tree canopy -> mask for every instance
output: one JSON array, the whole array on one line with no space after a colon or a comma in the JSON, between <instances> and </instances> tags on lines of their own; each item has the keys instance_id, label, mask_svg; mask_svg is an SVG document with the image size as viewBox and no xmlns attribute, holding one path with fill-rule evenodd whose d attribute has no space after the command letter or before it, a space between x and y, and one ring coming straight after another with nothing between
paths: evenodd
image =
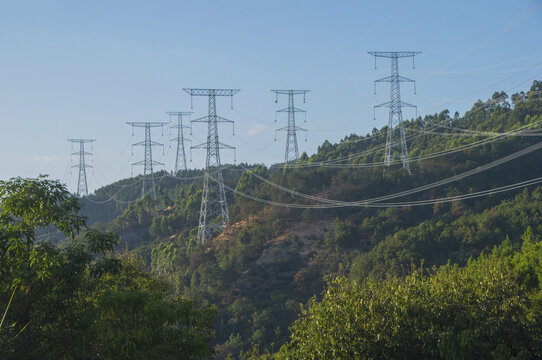
<instances>
[{"instance_id":1,"label":"tree canopy","mask_svg":"<svg viewBox=\"0 0 542 360\"><path fill-rule=\"evenodd\" d=\"M172 296L167 284L145 271L143 263L132 255L117 257L111 253L117 242L117 236L110 232L103 232L86 228L84 217L78 214L80 207L78 201L59 183L42 176L35 179L17 178L0 182L0 302L4 316L0 325L0 356L4 359L179 359L197 359L209 356L213 353L209 343L213 335L212 323L215 315L214 308L196 309L191 301L179 296ZM62 248L39 240L40 235L49 231L61 231L68 239Z\"/></svg>"},{"instance_id":2,"label":"tree canopy","mask_svg":"<svg viewBox=\"0 0 542 360\"><path fill-rule=\"evenodd\" d=\"M328 281L328 287L320 301L313 299L292 327L291 339L274 358L281 359L510 359L533 359L542 357L542 309L539 302L542 276L542 243L534 241L530 228L524 235L522 249L513 253L510 241L496 248L491 255L472 260L464 268L449 264L429 269L426 275L424 268L414 268L411 274L401 278L394 276L383 280L368 278L360 282L341 277Z\"/></svg>"}]
</instances>

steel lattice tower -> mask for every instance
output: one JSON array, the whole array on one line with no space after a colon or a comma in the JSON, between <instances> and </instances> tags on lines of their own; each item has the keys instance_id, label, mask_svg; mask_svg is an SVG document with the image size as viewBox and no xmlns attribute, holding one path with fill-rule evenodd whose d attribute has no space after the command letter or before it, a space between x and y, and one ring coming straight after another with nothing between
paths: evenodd
<instances>
[{"instance_id":1,"label":"steel lattice tower","mask_svg":"<svg viewBox=\"0 0 542 360\"><path fill-rule=\"evenodd\" d=\"M79 155L79 164L72 166L73 167L78 167L79 169L78 183L77 192L77 196L88 196L88 188L87 183L86 168L93 166L86 164L85 155L91 155L93 154L85 151L85 143L91 143L95 141L95 139L68 139L69 142L74 143L79 143L79 152L74 152L70 155Z\"/></svg>"},{"instance_id":2,"label":"steel lattice tower","mask_svg":"<svg viewBox=\"0 0 542 360\"><path fill-rule=\"evenodd\" d=\"M306 113L306 111L295 107L294 102L294 95L303 95L305 100L306 93L310 92L310 90L270 90L276 94L276 98L275 102L278 102L278 95L288 95L288 107L277 111L277 113L284 112L288 112L288 123L286 127L280 128L275 131L275 141L276 139L276 131L287 131L287 137L284 161L286 167L290 162L295 162L299 160L299 155L296 131L303 131L307 132L307 130L296 126L295 121L295 112L302 112Z\"/></svg>"},{"instance_id":3,"label":"steel lattice tower","mask_svg":"<svg viewBox=\"0 0 542 360\"><path fill-rule=\"evenodd\" d=\"M415 80L406 78L399 75L398 58L412 57L413 61L413 69L414 67L414 57L422 52L417 51L407 52L387 51L389 52L367 52L375 57L375 69L376 67L376 57L391 58L391 76L380 79L375 81L375 94L376 92L376 82L390 82L390 101L376 106L373 108L386 107L390 108L388 123L388 129L384 163L388 168L384 171L389 171L393 155L393 148L398 145L393 140L394 127L402 123L402 107L415 107L417 106L401 101L400 90L400 82L410 82L414 83L414 94L415 92ZM409 163L408 149L405 137L406 130L402 126L400 129L400 146L401 150L400 157L403 163L403 167L410 176L411 173Z\"/></svg>"},{"instance_id":4,"label":"steel lattice tower","mask_svg":"<svg viewBox=\"0 0 542 360\"><path fill-rule=\"evenodd\" d=\"M143 165L144 169L142 189L142 198L145 194L149 193L152 199L156 200L156 192L153 174L153 165L165 165L157 161L152 160L152 146L163 146L163 144L155 142L151 140L151 128L156 127L162 127L168 123L164 122L128 122L126 123L132 127L132 133L134 127L141 127L145 129L145 140L131 145L133 146L144 146L145 154L144 160L131 164L134 165ZM147 177L151 177L148 181Z\"/></svg>"},{"instance_id":5,"label":"steel lattice tower","mask_svg":"<svg viewBox=\"0 0 542 360\"><path fill-rule=\"evenodd\" d=\"M209 238L221 231L229 224L229 216L220 160L219 149L232 149L235 151L234 147L219 142L218 131L218 122L234 123L232 121L216 115L216 96L230 96L233 102L233 96L241 90L235 89L203 89L185 88L183 90L192 96L208 96L208 115L191 121L191 123L196 122L204 122L208 124L207 142L195 146L191 146L191 149L207 149L202 199L201 205L197 238L199 243L202 244Z\"/></svg>"},{"instance_id":6,"label":"steel lattice tower","mask_svg":"<svg viewBox=\"0 0 542 360\"><path fill-rule=\"evenodd\" d=\"M192 112L167 112L168 115L173 116L177 116L177 124L169 128L173 129L177 129L177 137L169 141L176 141L176 156L174 174L177 175L179 171L187 171L187 165L185 152L184 141L191 141L184 137L183 130L190 127L183 125L182 117L187 116L192 114Z\"/></svg>"}]
</instances>

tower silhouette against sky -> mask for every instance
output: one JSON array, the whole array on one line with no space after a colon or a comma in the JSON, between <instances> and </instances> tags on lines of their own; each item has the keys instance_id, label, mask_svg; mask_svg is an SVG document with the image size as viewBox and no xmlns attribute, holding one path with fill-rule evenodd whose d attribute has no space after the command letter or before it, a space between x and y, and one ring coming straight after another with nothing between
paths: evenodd
<instances>
[{"instance_id":1,"label":"tower silhouette against sky","mask_svg":"<svg viewBox=\"0 0 542 360\"><path fill-rule=\"evenodd\" d=\"M414 57L422 52L415 51L405 52L399 51L387 51L383 52L367 52L375 57L375 69L376 67L376 57L391 58L391 75L375 81L375 94L376 92L376 83L381 82L390 82L390 101L375 106L374 109L381 107L389 107L388 129L384 163L386 167L385 171L389 171L393 156L395 147L400 143L400 157L404 168L408 174L411 174L409 162L408 149L405 136L407 131L404 128L399 126L402 122L402 107L415 107L417 106L401 101L400 86L400 82L410 82L414 83L414 94L415 92L415 80L406 78L399 75L398 58L412 57L413 61L413 69L414 67ZM395 130L399 130L399 141L394 141L394 138L398 136L394 134ZM396 125L399 129L395 129Z\"/></svg>"},{"instance_id":2,"label":"tower silhouette against sky","mask_svg":"<svg viewBox=\"0 0 542 360\"><path fill-rule=\"evenodd\" d=\"M180 172L185 172L187 169L187 164L185 150L184 141L191 141L184 137L184 129L188 129L189 127L183 124L183 116L188 116L192 114L192 112L167 112L168 115L177 117L177 123L169 128L177 130L177 137L170 140L176 142L176 155L174 173L176 175Z\"/></svg>"},{"instance_id":3,"label":"tower silhouette against sky","mask_svg":"<svg viewBox=\"0 0 542 360\"><path fill-rule=\"evenodd\" d=\"M96 139L68 139L68 141L72 143L79 144L79 152L74 152L70 155L79 155L79 163L71 167L78 167L79 169L77 192L77 197L84 196L88 196L88 187L87 180L86 169L93 166L86 164L86 155L92 155L92 153L85 151L85 144L94 142Z\"/></svg>"},{"instance_id":4,"label":"tower silhouette against sky","mask_svg":"<svg viewBox=\"0 0 542 360\"><path fill-rule=\"evenodd\" d=\"M276 131L285 131L287 134L284 161L285 166L299 160L299 154L297 138L297 131L303 131L307 132L307 130L296 126L295 119L295 112L302 112L306 113L306 111L295 107L294 102L294 95L303 95L305 103L305 99L306 93L310 92L310 90L294 90L291 89L287 90L270 90L276 94L275 102L278 103L278 95L288 95L288 107L277 111L278 114L283 112L288 114L288 121L287 126L280 128L275 131L275 141L276 139Z\"/></svg>"},{"instance_id":5,"label":"tower silhouette against sky","mask_svg":"<svg viewBox=\"0 0 542 360\"><path fill-rule=\"evenodd\" d=\"M208 115L191 121L193 123L200 122L207 123L207 141L201 144L191 147L191 149L206 149L206 159L202 199L200 213L197 239L201 245L209 238L222 231L229 223L229 216L227 202L221 168L220 149L232 149L235 151L234 147L219 142L218 127L219 122L231 123L233 126L233 121L217 115L216 106L216 97L227 96L231 97L233 104L233 96L241 90L235 89L202 89L187 88L182 89L191 96L204 96L208 97Z\"/></svg>"},{"instance_id":6,"label":"tower silhouette against sky","mask_svg":"<svg viewBox=\"0 0 542 360\"><path fill-rule=\"evenodd\" d=\"M145 140L131 145L133 146L144 146L144 160L131 164L134 165L144 165L144 170L141 197L149 193L152 199L156 200L156 192L153 174L153 165L165 165L152 159L152 146L163 146L163 144L151 140L151 128L156 127L162 127L168 123L164 122L128 122L126 123L132 127L132 133L134 127L140 127L145 129Z\"/></svg>"}]
</instances>

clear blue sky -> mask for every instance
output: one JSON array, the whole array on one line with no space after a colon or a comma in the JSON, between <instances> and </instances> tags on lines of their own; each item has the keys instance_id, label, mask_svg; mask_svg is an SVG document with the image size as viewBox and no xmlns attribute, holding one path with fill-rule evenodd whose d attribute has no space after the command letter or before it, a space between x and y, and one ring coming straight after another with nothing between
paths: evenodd
<instances>
[{"instance_id":1,"label":"clear blue sky","mask_svg":"<svg viewBox=\"0 0 542 360\"><path fill-rule=\"evenodd\" d=\"M90 189L130 175L130 163L143 159L142 148L136 148L132 159L129 144L143 140L143 130L136 130L134 138L126 121L169 121L165 111L190 110L190 97L182 91L183 87L240 88L241 92L234 97L234 110L230 110L229 98L218 101L218 114L236 121L236 137L231 137L231 126L220 126L221 141L237 147L237 161L269 164L282 161L284 155L285 133L280 133L274 143L274 129L286 125L283 116L276 125L274 111L287 105L284 98L275 105L271 88L311 89L306 104L296 104L307 111L307 124L298 124L310 130L307 143L300 134L300 151L311 153L326 139L335 142L350 133L365 133L386 123L386 110L377 111L377 120L373 121L372 106L386 101L389 91L383 84L373 96L373 80L389 75L389 63L380 58L377 70L373 69L374 59L366 53L373 50L420 50L414 71L408 58L400 62L400 74L417 80L417 96L408 83L403 86L402 96L405 101L418 105L418 114L439 112L445 108L462 113L478 98L487 99L496 89L512 92L528 88L533 78L542 79L542 2L530 0L502 1L202 1L19 1L0 2L0 141L1 155L0 178L36 176L43 173L68 182L70 189L75 190L77 170L68 171L71 148L66 138L95 138L93 163L95 171L88 170ZM173 152L167 146L170 134L155 130L152 139L166 144L164 157L158 148L154 149L156 160L166 162L168 171L173 167ZM204 116L207 110L206 98L194 98L194 117ZM204 167L204 151L195 149L190 167ZM194 145L205 139L205 124L194 126ZM222 162L233 162L233 153L223 151ZM142 172L141 167L134 167L134 173ZM415 115L406 110L404 118Z\"/></svg>"}]
</instances>

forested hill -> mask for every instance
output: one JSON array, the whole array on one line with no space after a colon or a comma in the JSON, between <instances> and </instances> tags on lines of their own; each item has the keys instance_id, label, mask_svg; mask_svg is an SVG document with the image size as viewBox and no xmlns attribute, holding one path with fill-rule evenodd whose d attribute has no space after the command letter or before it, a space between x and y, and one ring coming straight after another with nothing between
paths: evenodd
<instances>
[{"instance_id":1,"label":"forested hill","mask_svg":"<svg viewBox=\"0 0 542 360\"><path fill-rule=\"evenodd\" d=\"M88 218L88 223L93 224L97 222L104 223L111 221L123 213L126 208L135 203L141 197L142 189L143 176L140 175L136 177L124 179L98 189L91 195L87 198L83 198L84 208L83 212ZM157 198L158 206L164 208L171 205L181 191L191 191L190 189L196 187L201 186L203 175L203 170L188 170L183 175L182 180L174 175L163 171L158 172L154 174L154 179L157 189ZM235 184L242 168L238 166L227 166L238 171L224 172L224 180L230 184ZM243 166L251 168L248 164Z\"/></svg>"},{"instance_id":2,"label":"forested hill","mask_svg":"<svg viewBox=\"0 0 542 360\"><path fill-rule=\"evenodd\" d=\"M412 176L402 168L400 157L395 157L390 172L384 173L383 161L387 128L376 129L364 136L348 135L336 145L325 141L311 157L304 154L294 168L239 165L226 167L223 171L228 197L231 225L227 231L201 246L195 243L201 197L202 171L190 171L180 176L157 173L158 201L153 201L147 196L134 202L141 193L141 178L127 179L98 190L88 199L83 199L86 214L95 227L113 231L121 236L121 249L133 250L144 259L149 269L171 282L177 294L184 294L206 305L217 304L219 309L215 324L217 335L215 342L219 359L229 354L236 358L248 357L252 350L275 352L290 337L289 328L300 312L300 304L323 292L325 275L341 275L359 280L406 275L411 265L436 266L449 262L466 265L469 258L488 252L508 238L510 248L518 247L523 232L530 226L534 234L542 234L542 190L534 180L528 188L521 182L542 177L542 149L538 148L542 133L542 82L535 81L529 91L515 94L495 93L491 99L476 102L464 116L444 111L405 122L399 126L406 131ZM362 201L384 196L381 200Z\"/></svg>"}]
</instances>

